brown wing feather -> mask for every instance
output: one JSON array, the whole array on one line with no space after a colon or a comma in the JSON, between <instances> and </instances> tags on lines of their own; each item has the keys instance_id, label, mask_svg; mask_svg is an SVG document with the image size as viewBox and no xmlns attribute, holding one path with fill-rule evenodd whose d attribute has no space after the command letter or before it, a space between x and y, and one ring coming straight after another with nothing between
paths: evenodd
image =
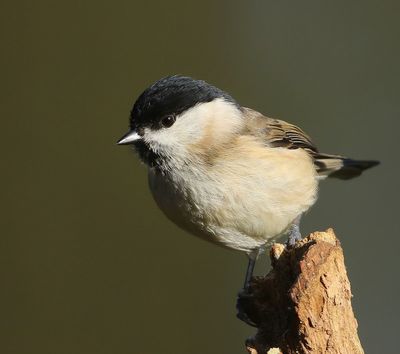
<instances>
[{"instance_id":1,"label":"brown wing feather","mask_svg":"<svg viewBox=\"0 0 400 354\"><path fill-rule=\"evenodd\" d=\"M285 147L289 149L296 149L300 148L305 149L310 153L318 151L316 146L312 142L310 137L301 129L294 125L281 120L269 118L267 123L266 138L270 146L277 147Z\"/></svg>"},{"instance_id":2,"label":"brown wing feather","mask_svg":"<svg viewBox=\"0 0 400 354\"><path fill-rule=\"evenodd\" d=\"M284 147L290 149L296 149L301 148L306 150L311 155L318 153L318 149L313 143L310 137L302 130L298 127L285 121L267 117L256 111L246 108L245 109L245 114L248 119L248 128L257 135L261 135L268 145L272 147Z\"/></svg>"},{"instance_id":3,"label":"brown wing feather","mask_svg":"<svg viewBox=\"0 0 400 354\"><path fill-rule=\"evenodd\" d=\"M338 155L333 155L320 153L315 145L307 134L297 126L284 121L267 117L256 111L245 107L245 114L249 122L248 127L252 133L261 136L270 147L283 147L289 149L304 149L312 158L319 176L324 177L328 176L343 179L347 179L355 177L361 174L363 170L370 168L378 164L378 161L361 161L349 159Z\"/></svg>"}]
</instances>

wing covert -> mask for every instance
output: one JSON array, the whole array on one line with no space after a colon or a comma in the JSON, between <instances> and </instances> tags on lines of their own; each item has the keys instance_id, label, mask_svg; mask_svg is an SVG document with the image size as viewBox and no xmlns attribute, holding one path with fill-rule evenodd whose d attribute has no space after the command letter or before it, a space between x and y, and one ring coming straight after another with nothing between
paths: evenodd
<instances>
[{"instance_id":1,"label":"wing covert","mask_svg":"<svg viewBox=\"0 0 400 354\"><path fill-rule=\"evenodd\" d=\"M254 133L264 139L267 144L272 147L282 147L290 149L296 149L300 148L305 150L312 156L318 152L317 148L314 144L311 139L303 130L296 126L282 120L267 117L256 111L246 108L245 109L245 114L248 118L249 126L248 126L252 133Z\"/></svg>"}]
</instances>

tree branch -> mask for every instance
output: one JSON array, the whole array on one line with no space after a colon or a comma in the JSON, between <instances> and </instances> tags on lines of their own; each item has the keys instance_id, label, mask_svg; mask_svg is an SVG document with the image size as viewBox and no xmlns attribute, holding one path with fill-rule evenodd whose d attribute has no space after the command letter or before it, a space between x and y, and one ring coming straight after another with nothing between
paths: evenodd
<instances>
[{"instance_id":1,"label":"tree branch","mask_svg":"<svg viewBox=\"0 0 400 354\"><path fill-rule=\"evenodd\" d=\"M274 244L271 250L271 260L273 269L264 277L257 277L252 280L249 296L239 299L240 305L251 321L257 325L258 331L256 335L247 341L246 345L249 353L256 354L266 353L303 354L327 353L338 354L362 354L363 350L357 334L357 324L351 305L351 294L350 285L345 268L342 248L332 229L325 232L316 232L296 243L294 247L287 249L281 244Z\"/></svg>"}]
</instances>

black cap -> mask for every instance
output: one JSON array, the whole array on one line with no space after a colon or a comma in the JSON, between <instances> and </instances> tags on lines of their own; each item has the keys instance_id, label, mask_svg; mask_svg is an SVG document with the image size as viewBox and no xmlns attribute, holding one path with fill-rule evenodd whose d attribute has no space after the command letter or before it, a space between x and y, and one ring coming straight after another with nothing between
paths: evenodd
<instances>
[{"instance_id":1,"label":"black cap","mask_svg":"<svg viewBox=\"0 0 400 354\"><path fill-rule=\"evenodd\" d=\"M132 109L130 117L130 124L131 130L136 130L139 134L144 127L150 127L153 129L157 129L161 127L161 120L168 115L178 115L199 103L210 102L217 98L222 98L240 108L234 99L227 93L203 81L183 76L175 75L160 79L148 88L139 96Z\"/></svg>"}]
</instances>

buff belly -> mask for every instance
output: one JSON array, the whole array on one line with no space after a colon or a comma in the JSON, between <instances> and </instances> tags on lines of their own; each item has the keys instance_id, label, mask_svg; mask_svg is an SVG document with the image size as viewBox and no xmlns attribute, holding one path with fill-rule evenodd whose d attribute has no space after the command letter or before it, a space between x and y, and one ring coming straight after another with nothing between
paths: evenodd
<instances>
[{"instance_id":1,"label":"buff belly","mask_svg":"<svg viewBox=\"0 0 400 354\"><path fill-rule=\"evenodd\" d=\"M286 232L296 217L309 209L315 203L317 191L317 181L315 169L311 160L303 150L269 149L264 147L261 151L255 147L253 152L251 144L246 144L246 151L230 151L231 153L213 161L213 165L202 168L201 166L194 170L186 168L172 169L173 173L163 174L151 169L149 171L149 183L155 201L168 218L182 228L195 235L223 246L248 253L271 242ZM239 160L236 156L243 156L243 154L249 158Z\"/></svg>"}]
</instances>

